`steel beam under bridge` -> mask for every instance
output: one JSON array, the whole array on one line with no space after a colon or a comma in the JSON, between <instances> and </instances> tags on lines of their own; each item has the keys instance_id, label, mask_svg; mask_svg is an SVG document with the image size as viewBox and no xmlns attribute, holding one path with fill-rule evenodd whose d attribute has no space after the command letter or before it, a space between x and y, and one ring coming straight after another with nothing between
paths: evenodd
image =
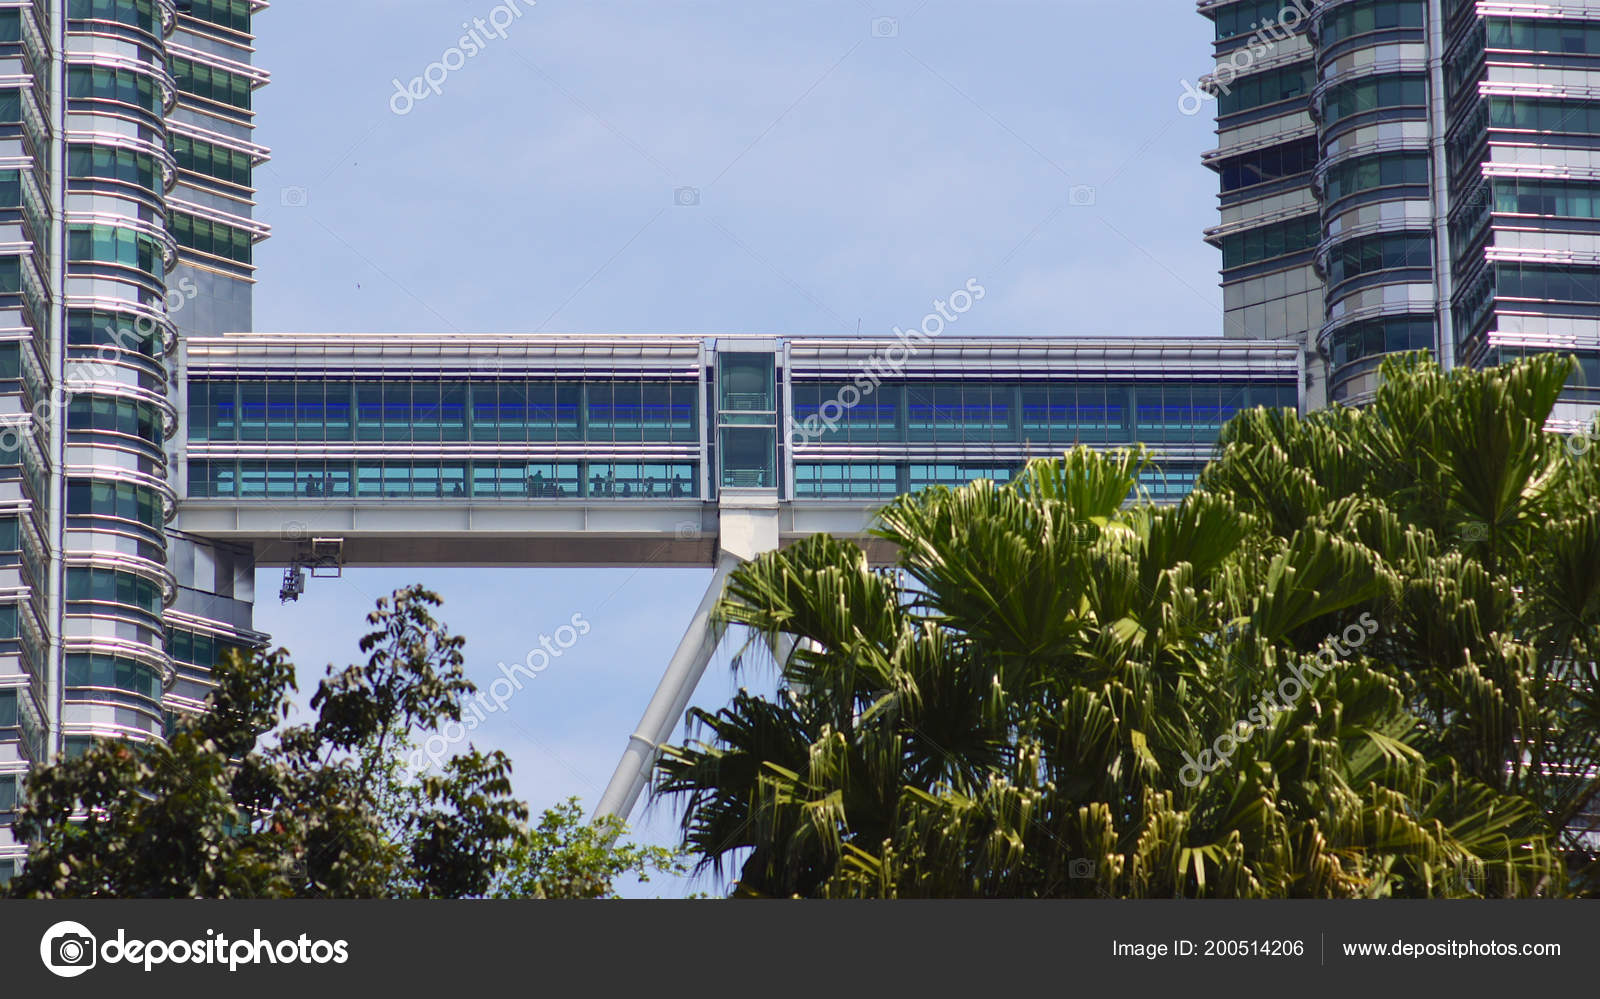
<instances>
[{"instance_id":1,"label":"steel beam under bridge","mask_svg":"<svg viewBox=\"0 0 1600 999\"><path fill-rule=\"evenodd\" d=\"M726 513L718 503L605 502L590 504L543 501L540 505L454 504L431 501L378 500L337 505L281 505L191 500L184 502L174 527L185 532L251 548L258 566L273 567L310 562L313 538L330 538L342 541L343 565L351 567L605 567L716 568ZM861 540L875 559L886 563L894 557L890 547L870 539L867 532L879 503L789 501L771 504L778 545L821 532Z\"/></svg>"}]
</instances>

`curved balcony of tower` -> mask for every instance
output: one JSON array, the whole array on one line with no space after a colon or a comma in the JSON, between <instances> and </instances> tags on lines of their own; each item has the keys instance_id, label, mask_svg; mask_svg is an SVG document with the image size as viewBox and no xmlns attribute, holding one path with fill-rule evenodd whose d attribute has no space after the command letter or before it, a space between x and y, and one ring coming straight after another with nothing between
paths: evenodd
<instances>
[{"instance_id":1,"label":"curved balcony of tower","mask_svg":"<svg viewBox=\"0 0 1600 999\"><path fill-rule=\"evenodd\" d=\"M63 375L65 496L62 733L69 741L89 736L160 738L164 733L163 692L174 676L165 649L164 609L176 598L176 584L168 568L165 528L176 508L168 477L165 444L178 428L163 357L177 339L166 310L168 274L178 262L178 245L168 231L168 196L178 177L165 122L177 99L165 41L175 25L176 9L168 0L97 0L69 4L66 28L65 288L66 365Z\"/></svg>"},{"instance_id":2,"label":"curved balcony of tower","mask_svg":"<svg viewBox=\"0 0 1600 999\"><path fill-rule=\"evenodd\" d=\"M1376 369L1387 353L1434 347L1434 218L1426 25L1428 4L1422 0L1335 0L1317 6L1310 28L1317 52L1317 85L1310 99L1321 155L1311 184L1322 212L1315 268L1324 281L1326 317L1317 335L1319 350L1330 362L1330 400L1360 401L1375 389Z\"/></svg>"},{"instance_id":3,"label":"curved balcony of tower","mask_svg":"<svg viewBox=\"0 0 1600 999\"><path fill-rule=\"evenodd\" d=\"M54 661L52 522L55 462L48 412L55 378L50 341L54 298L53 253L54 204L52 150L57 132L51 113L54 46L47 11L38 4L13 3L0 7L0 61L6 65L0 99L0 247L0 408L6 415L0 419L0 721L0 801L22 785L31 766L48 759L53 745ZM0 879L22 859L26 847L11 835L6 809L0 809Z\"/></svg>"},{"instance_id":4,"label":"curved balcony of tower","mask_svg":"<svg viewBox=\"0 0 1600 999\"><path fill-rule=\"evenodd\" d=\"M1201 94L1215 102L1217 145L1203 156L1203 163L1218 174L1219 224L1206 230L1206 239L1221 250L1226 334L1231 337L1308 340L1323 314L1321 294L1310 265L1318 231L1316 205L1308 186L1316 158L1315 127L1307 112L1307 98L1315 82L1314 57L1307 34L1310 6L1297 0L1202 0L1197 9L1215 25L1214 67L1185 98L1198 114Z\"/></svg>"},{"instance_id":5,"label":"curved balcony of tower","mask_svg":"<svg viewBox=\"0 0 1600 999\"><path fill-rule=\"evenodd\" d=\"M178 245L179 263L168 278L175 335L186 341L253 328L254 246L270 234L270 226L256 219L256 169L269 159L271 150L255 142L254 92L270 81L270 73L255 64L253 19L268 7L264 0L184 0L166 48L179 96L167 122L178 177L167 197L169 229ZM178 597L166 614L168 650L178 677L163 699L169 714L200 710L212 687L211 673L229 649L259 646L267 639L252 627L254 551L176 530L167 535L169 565L178 582ZM195 411L194 387L184 378L174 380L180 438L192 439L188 420ZM179 496L194 496L196 484L187 479L192 462L181 461L171 469L171 480ZM273 381L273 440L282 414L275 406L282 388L294 394L296 385ZM285 206L304 190L284 189ZM282 470L273 462L272 475Z\"/></svg>"}]
</instances>

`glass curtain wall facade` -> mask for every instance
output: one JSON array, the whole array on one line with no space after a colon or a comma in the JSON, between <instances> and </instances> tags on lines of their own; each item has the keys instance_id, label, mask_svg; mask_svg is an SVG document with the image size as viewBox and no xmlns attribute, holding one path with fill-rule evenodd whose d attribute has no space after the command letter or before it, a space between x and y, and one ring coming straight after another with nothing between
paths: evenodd
<instances>
[{"instance_id":1,"label":"glass curtain wall facade","mask_svg":"<svg viewBox=\"0 0 1600 999\"><path fill-rule=\"evenodd\" d=\"M266 154L250 142L249 94L266 76L250 68L250 19L262 0L0 0L0 206L7 235L0 243L0 395L6 396L0 440L0 826L0 881L11 875L25 851L12 838L9 821L28 767L101 737L162 738L174 711L198 705L206 690L197 663L228 644L257 641L246 608L227 607L220 629L184 617L181 592L196 580L191 557L180 580L172 555L183 541L168 535L177 500L166 452L180 436L181 372L175 367L184 330L250 329L248 245L266 233L249 221L253 196L248 166ZM205 174L220 155L230 171L224 180Z\"/></svg>"},{"instance_id":2,"label":"glass curtain wall facade","mask_svg":"<svg viewBox=\"0 0 1600 999\"><path fill-rule=\"evenodd\" d=\"M381 337L352 334L329 337L225 337L197 340L188 355L184 451L187 505L304 503L324 507L422 501L440 504L612 503L699 500L716 495L707 477L706 408L714 367L700 338L454 337Z\"/></svg>"},{"instance_id":3,"label":"glass curtain wall facade","mask_svg":"<svg viewBox=\"0 0 1600 999\"><path fill-rule=\"evenodd\" d=\"M1189 490L1225 422L1241 409L1260 406L1300 409L1301 358L1298 346L1233 340L948 339L906 357L904 344L853 338L640 338L582 341L566 336L255 336L205 338L190 342L184 458L187 470L186 515L222 511L443 506L677 504L759 493L781 502L872 501L933 485L1012 477L1029 458L1053 455L1078 444L1107 448L1143 443L1157 456L1145 487L1158 500L1176 500ZM302 538L271 553L277 561Z\"/></svg>"},{"instance_id":4,"label":"glass curtain wall facade","mask_svg":"<svg viewBox=\"0 0 1600 999\"><path fill-rule=\"evenodd\" d=\"M1216 71L1201 82L1216 101L1218 145L1202 159L1219 177L1220 224L1206 232L1206 240L1221 250L1226 337L1288 338L1314 349L1314 336L1324 316L1323 286L1313 264L1320 233L1320 214L1311 184L1318 157L1317 127L1310 113L1317 72L1306 16L1280 17L1285 0L1206 1L1199 8L1214 21ZM1307 395L1313 406L1320 401L1323 385L1315 378Z\"/></svg>"},{"instance_id":5,"label":"glass curtain wall facade","mask_svg":"<svg viewBox=\"0 0 1600 999\"><path fill-rule=\"evenodd\" d=\"M165 355L177 342L165 309L168 278L177 262L177 247L166 226L166 199L174 183L166 120L176 106L177 89L168 69L167 49L177 12L157 3L66 0L63 39L65 50L64 188L65 282L59 293L69 334L64 350L63 553L58 748L76 747L96 735L157 739L165 729L163 694L170 675L163 616L176 588L166 558L165 523L175 511L175 497L166 475L165 442L176 426Z\"/></svg>"},{"instance_id":6,"label":"glass curtain wall facade","mask_svg":"<svg viewBox=\"0 0 1600 999\"><path fill-rule=\"evenodd\" d=\"M1554 349L1578 354L1582 369L1568 395L1587 404L1600 399L1600 117L1594 97L1600 90L1600 3L1474 4L1444 3L1448 178L1452 204L1450 265L1456 290L1453 313L1454 339L1462 364L1491 364L1534 351Z\"/></svg>"},{"instance_id":7,"label":"glass curtain wall facade","mask_svg":"<svg viewBox=\"0 0 1600 999\"><path fill-rule=\"evenodd\" d=\"M1360 0L1350 3L1319 5L1310 29L1316 44L1318 78L1312 110L1319 127L1320 158L1314 185L1321 201L1323 230L1316 261L1325 282L1326 319L1318 340L1331 365L1331 401L1356 401L1375 389L1376 368L1386 353L1437 347L1437 307L1445 297L1435 285L1434 127L1431 117L1427 2L1423 0Z\"/></svg>"},{"instance_id":8,"label":"glass curtain wall facade","mask_svg":"<svg viewBox=\"0 0 1600 999\"><path fill-rule=\"evenodd\" d=\"M1111 447L1141 443L1159 451L1174 448L1210 449L1225 422L1240 410L1257 406L1297 409L1298 398L1292 374L1257 378L1199 379L1171 370L1162 377L1141 381L1077 372L1071 377L1029 380L964 379L883 383L868 400L827 419L829 402L846 397L851 381L798 379L793 384L795 426L818 428L794 454L794 499L866 498L885 499L932 485L960 485L977 478L1011 479L1022 466L1026 455L1049 456L1080 444ZM1204 460L1174 459L1148 473L1153 498L1167 502L1186 494ZM1008 460L911 456L928 445L939 445L940 452L1014 452ZM863 450L882 452L881 460L865 462L848 455ZM844 453L828 461L813 457L827 452Z\"/></svg>"},{"instance_id":9,"label":"glass curtain wall facade","mask_svg":"<svg viewBox=\"0 0 1600 999\"><path fill-rule=\"evenodd\" d=\"M370 373L361 378L193 377L188 384L189 451L220 454L188 461L188 496L193 499L274 498L337 501L341 499L647 499L698 497L699 382L665 377L478 378ZM265 442L269 458L220 457Z\"/></svg>"},{"instance_id":10,"label":"glass curtain wall facade","mask_svg":"<svg viewBox=\"0 0 1600 999\"><path fill-rule=\"evenodd\" d=\"M1149 499L1172 503L1190 491L1225 422L1242 408L1301 408L1299 346L1199 340L993 340L944 341L911 355L896 341L841 343L819 339L786 341L784 371L791 418L784 440L789 473L785 497L796 502L882 500L932 485L960 485L978 478L1011 479L1029 459L1056 455L1078 444L1107 449L1139 443L1150 449L1154 463L1139 486Z\"/></svg>"},{"instance_id":11,"label":"glass curtain wall facade","mask_svg":"<svg viewBox=\"0 0 1600 999\"><path fill-rule=\"evenodd\" d=\"M1203 84L1216 101L1221 146L1204 158L1220 174L1223 224L1206 235L1221 250L1229 336L1300 337L1305 327L1294 310L1261 311L1268 280L1257 275L1294 260L1292 246L1307 252L1307 294L1321 302L1310 343L1329 370L1327 401L1358 403L1370 397L1384 355L1429 348L1447 365L1489 365L1531 352L1555 350L1577 354L1581 364L1564 401L1585 412L1595 400L1600 357L1600 118L1591 106L1600 77L1600 5L1590 2L1500 4L1448 0L1202 0L1198 10L1215 24L1217 69ZM1304 178L1307 217L1282 218L1280 200L1298 198ZM1292 56L1311 73L1305 93L1285 74ZM1275 276L1272 293L1291 287Z\"/></svg>"},{"instance_id":12,"label":"glass curtain wall facade","mask_svg":"<svg viewBox=\"0 0 1600 999\"><path fill-rule=\"evenodd\" d=\"M0 882L10 878L24 851L11 834L10 823L22 782L31 764L49 758L54 737L60 676L53 668L57 630L52 600L59 585L60 563L51 557L58 500L53 484L59 456L53 446L57 431L46 421L33 420L29 414L46 411L62 375L55 356L54 291L60 280L54 248L59 244L55 160L60 123L53 112L59 89L61 40L50 2L0 2L0 194L4 233L0 240L0 396L0 528Z\"/></svg>"}]
</instances>

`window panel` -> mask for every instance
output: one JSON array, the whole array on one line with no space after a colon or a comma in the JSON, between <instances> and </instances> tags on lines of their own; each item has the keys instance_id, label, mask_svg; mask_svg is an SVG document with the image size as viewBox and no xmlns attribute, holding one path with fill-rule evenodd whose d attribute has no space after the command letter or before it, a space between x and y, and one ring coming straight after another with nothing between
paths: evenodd
<instances>
[{"instance_id":1,"label":"window panel","mask_svg":"<svg viewBox=\"0 0 1600 999\"><path fill-rule=\"evenodd\" d=\"M328 498L348 498L352 496L352 464L347 461L328 461L326 465L326 475L325 484Z\"/></svg>"},{"instance_id":2,"label":"window panel","mask_svg":"<svg viewBox=\"0 0 1600 999\"><path fill-rule=\"evenodd\" d=\"M639 439L648 442L666 442L672 440L673 419L671 387L669 383L645 382L640 385Z\"/></svg>"},{"instance_id":3,"label":"window panel","mask_svg":"<svg viewBox=\"0 0 1600 999\"><path fill-rule=\"evenodd\" d=\"M440 494L445 497L453 499L465 498L467 494L467 462L443 462L440 471Z\"/></svg>"},{"instance_id":4,"label":"window panel","mask_svg":"<svg viewBox=\"0 0 1600 999\"><path fill-rule=\"evenodd\" d=\"M504 383L499 386L498 403L500 438L502 442L529 441L529 418L528 389L527 384ZM537 439L549 440L549 436L532 438Z\"/></svg>"},{"instance_id":5,"label":"window panel","mask_svg":"<svg viewBox=\"0 0 1600 999\"><path fill-rule=\"evenodd\" d=\"M1383 108L1419 107L1427 103L1427 80L1424 74L1404 73L1366 77L1333 86L1323 93L1321 115L1324 127L1329 127L1350 116Z\"/></svg>"},{"instance_id":6,"label":"window panel","mask_svg":"<svg viewBox=\"0 0 1600 999\"><path fill-rule=\"evenodd\" d=\"M264 498L266 494L266 463L261 461L242 461L240 465L240 486L239 493L242 498Z\"/></svg>"},{"instance_id":7,"label":"window panel","mask_svg":"<svg viewBox=\"0 0 1600 999\"><path fill-rule=\"evenodd\" d=\"M360 441L383 441L383 383L374 381L363 381L354 384L354 407L356 415L356 439Z\"/></svg>"},{"instance_id":8,"label":"window panel","mask_svg":"<svg viewBox=\"0 0 1600 999\"><path fill-rule=\"evenodd\" d=\"M383 440L387 442L407 442L411 441L412 423L412 384L408 381L390 381L382 383Z\"/></svg>"},{"instance_id":9,"label":"window panel","mask_svg":"<svg viewBox=\"0 0 1600 999\"><path fill-rule=\"evenodd\" d=\"M467 439L466 424L466 407L467 385L463 382L445 382L440 387L438 418L440 439L444 441L463 441Z\"/></svg>"},{"instance_id":10,"label":"window panel","mask_svg":"<svg viewBox=\"0 0 1600 999\"><path fill-rule=\"evenodd\" d=\"M382 464L382 488L384 498L404 498L410 496L411 484L411 468L406 462L390 461Z\"/></svg>"},{"instance_id":11,"label":"window panel","mask_svg":"<svg viewBox=\"0 0 1600 999\"><path fill-rule=\"evenodd\" d=\"M263 441L267 439L267 388L265 383L257 381L247 381L239 383L239 439L243 441Z\"/></svg>"},{"instance_id":12,"label":"window panel","mask_svg":"<svg viewBox=\"0 0 1600 999\"><path fill-rule=\"evenodd\" d=\"M294 382L289 380L267 382L267 436L270 441L292 441L296 439L295 417L296 413L296 387Z\"/></svg>"},{"instance_id":13,"label":"window panel","mask_svg":"<svg viewBox=\"0 0 1600 999\"><path fill-rule=\"evenodd\" d=\"M251 86L248 78L223 69L188 59L174 56L169 61L169 68L180 90L187 94L247 111L251 109Z\"/></svg>"},{"instance_id":14,"label":"window panel","mask_svg":"<svg viewBox=\"0 0 1600 999\"><path fill-rule=\"evenodd\" d=\"M292 383L294 412L293 425L294 439L307 442L320 442L326 437L323 382L308 380L298 380Z\"/></svg>"},{"instance_id":15,"label":"window panel","mask_svg":"<svg viewBox=\"0 0 1600 999\"><path fill-rule=\"evenodd\" d=\"M358 498L380 498L383 494L383 466L381 461L362 461L357 463L356 476L356 494Z\"/></svg>"}]
</instances>

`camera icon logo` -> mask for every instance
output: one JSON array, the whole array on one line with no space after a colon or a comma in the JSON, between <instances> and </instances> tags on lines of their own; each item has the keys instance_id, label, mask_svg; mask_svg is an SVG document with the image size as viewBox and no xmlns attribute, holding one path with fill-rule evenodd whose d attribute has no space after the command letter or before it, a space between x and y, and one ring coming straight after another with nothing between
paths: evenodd
<instances>
[{"instance_id":1,"label":"camera icon logo","mask_svg":"<svg viewBox=\"0 0 1600 999\"><path fill-rule=\"evenodd\" d=\"M677 187L674 192L674 202L677 207L692 207L699 206L701 202L701 197L699 189L694 187Z\"/></svg>"},{"instance_id":2,"label":"camera icon logo","mask_svg":"<svg viewBox=\"0 0 1600 999\"><path fill-rule=\"evenodd\" d=\"M24 423L7 423L0 424L0 449L10 452L14 452L20 449L24 438L31 428Z\"/></svg>"},{"instance_id":3,"label":"camera icon logo","mask_svg":"<svg viewBox=\"0 0 1600 999\"><path fill-rule=\"evenodd\" d=\"M40 952L43 963L55 975L65 978L76 977L95 967L98 953L97 942L93 934L82 924L71 921L63 921L55 924L45 931L41 941Z\"/></svg>"},{"instance_id":4,"label":"camera icon logo","mask_svg":"<svg viewBox=\"0 0 1600 999\"><path fill-rule=\"evenodd\" d=\"M872 19L870 26L870 33L872 38L897 38L899 33L899 20L892 17L877 17Z\"/></svg>"},{"instance_id":5,"label":"camera icon logo","mask_svg":"<svg viewBox=\"0 0 1600 999\"><path fill-rule=\"evenodd\" d=\"M309 536L309 529L305 523L297 521L290 521L283 524L281 532L282 539L286 541L305 541Z\"/></svg>"},{"instance_id":6,"label":"camera icon logo","mask_svg":"<svg viewBox=\"0 0 1600 999\"><path fill-rule=\"evenodd\" d=\"M1467 543L1484 542L1488 540L1489 532L1486 524L1474 521L1462 525L1459 531L1460 540Z\"/></svg>"},{"instance_id":7,"label":"camera icon logo","mask_svg":"<svg viewBox=\"0 0 1600 999\"><path fill-rule=\"evenodd\" d=\"M1593 448L1597 440L1600 440L1600 418L1593 423L1578 431L1567 439L1566 446L1570 455L1575 458L1582 458Z\"/></svg>"},{"instance_id":8,"label":"camera icon logo","mask_svg":"<svg viewBox=\"0 0 1600 999\"><path fill-rule=\"evenodd\" d=\"M1085 185L1078 185L1071 188L1069 192L1069 201L1071 206L1077 207L1094 206L1097 200L1096 187Z\"/></svg>"},{"instance_id":9,"label":"camera icon logo","mask_svg":"<svg viewBox=\"0 0 1600 999\"><path fill-rule=\"evenodd\" d=\"M281 188L280 201L282 207L306 207L309 202L309 190L301 186L289 186Z\"/></svg>"},{"instance_id":10,"label":"camera icon logo","mask_svg":"<svg viewBox=\"0 0 1600 999\"><path fill-rule=\"evenodd\" d=\"M1068 878L1075 879L1092 880L1097 877L1097 867L1093 859L1081 858L1075 858L1068 863Z\"/></svg>"}]
</instances>

